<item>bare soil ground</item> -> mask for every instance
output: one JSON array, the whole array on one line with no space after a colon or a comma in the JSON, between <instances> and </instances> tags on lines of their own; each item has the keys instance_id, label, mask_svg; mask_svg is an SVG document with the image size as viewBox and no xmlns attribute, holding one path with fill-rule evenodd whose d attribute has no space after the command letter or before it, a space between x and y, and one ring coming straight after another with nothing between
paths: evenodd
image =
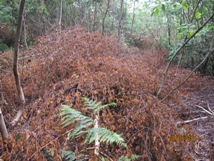
<instances>
[{"instance_id":1,"label":"bare soil ground","mask_svg":"<svg viewBox=\"0 0 214 161\"><path fill-rule=\"evenodd\" d=\"M194 144L194 147L192 152L191 155L194 160L201 161L212 161L214 158L214 82L213 78L209 79L209 81L207 82L203 82L203 78L197 83L201 83L201 88L196 90L192 92L192 96L191 98L187 98L183 101L186 107L186 112L182 114L183 118L186 122L189 120L188 124L191 124L193 127L195 135L199 138Z\"/></svg>"}]
</instances>

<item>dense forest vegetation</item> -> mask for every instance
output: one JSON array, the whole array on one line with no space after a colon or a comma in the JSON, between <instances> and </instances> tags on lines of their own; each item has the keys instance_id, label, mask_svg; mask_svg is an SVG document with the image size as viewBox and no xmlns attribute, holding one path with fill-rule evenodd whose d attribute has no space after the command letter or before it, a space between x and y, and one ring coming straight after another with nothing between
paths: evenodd
<instances>
[{"instance_id":1,"label":"dense forest vegetation","mask_svg":"<svg viewBox=\"0 0 214 161\"><path fill-rule=\"evenodd\" d=\"M46 160L50 161L99 160L121 161L138 160L152 161L167 160L212 160L214 156L214 84L213 80L214 72L214 0L71 0L0 0L0 9L0 125L1 135L0 160Z\"/></svg>"}]
</instances>

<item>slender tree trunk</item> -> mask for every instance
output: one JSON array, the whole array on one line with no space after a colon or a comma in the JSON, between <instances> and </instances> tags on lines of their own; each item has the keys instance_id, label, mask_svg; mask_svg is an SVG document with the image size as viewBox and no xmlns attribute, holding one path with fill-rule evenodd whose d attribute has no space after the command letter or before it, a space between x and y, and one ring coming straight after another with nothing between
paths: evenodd
<instances>
[{"instance_id":1,"label":"slender tree trunk","mask_svg":"<svg viewBox=\"0 0 214 161\"><path fill-rule=\"evenodd\" d=\"M134 1L133 10L133 15L131 25L131 36L133 32L133 28L135 19L135 11L136 7L135 9L136 1Z\"/></svg>"},{"instance_id":2,"label":"slender tree trunk","mask_svg":"<svg viewBox=\"0 0 214 161\"><path fill-rule=\"evenodd\" d=\"M3 140L4 140L8 137L8 133L4 120L1 108L0 109L0 132L2 136Z\"/></svg>"},{"instance_id":3,"label":"slender tree trunk","mask_svg":"<svg viewBox=\"0 0 214 161\"><path fill-rule=\"evenodd\" d=\"M0 109L0 132L2 136L3 140L5 140L8 136L8 132L4 121L3 114L1 108ZM0 102L1 102L0 106L3 106L4 99L3 94L1 91L1 101ZM0 88L2 92L2 87L1 80L0 78Z\"/></svg>"},{"instance_id":4,"label":"slender tree trunk","mask_svg":"<svg viewBox=\"0 0 214 161\"><path fill-rule=\"evenodd\" d=\"M111 0L108 0L107 5L107 7L102 20L102 35L104 35L105 31L105 21L108 11L109 11L110 3Z\"/></svg>"},{"instance_id":5,"label":"slender tree trunk","mask_svg":"<svg viewBox=\"0 0 214 161\"><path fill-rule=\"evenodd\" d=\"M97 2L95 0L94 4L95 3L94 13L93 20L93 29L91 30L96 31L96 27L97 19L96 21L97 17Z\"/></svg>"},{"instance_id":6,"label":"slender tree trunk","mask_svg":"<svg viewBox=\"0 0 214 161\"><path fill-rule=\"evenodd\" d=\"M53 27L51 23L52 22L49 22L48 18L44 15L46 14L41 14L40 16L40 20L39 20L42 26L42 30L41 35L45 34L50 27ZM42 7L46 8L45 0L41 0L40 3ZM52 19L51 17L50 19Z\"/></svg>"},{"instance_id":7,"label":"slender tree trunk","mask_svg":"<svg viewBox=\"0 0 214 161\"><path fill-rule=\"evenodd\" d=\"M168 43L170 47L171 45L171 32L170 23L171 21L168 14L167 15L167 24L168 38Z\"/></svg>"},{"instance_id":8,"label":"slender tree trunk","mask_svg":"<svg viewBox=\"0 0 214 161\"><path fill-rule=\"evenodd\" d=\"M16 34L15 45L14 49L14 53L13 70L14 76L17 90L20 104L19 110L14 119L11 123L14 126L19 120L24 110L25 102L25 98L21 85L20 78L18 70L18 61L19 49L20 39L22 24L23 12L24 10L25 0L21 0L19 13L18 24Z\"/></svg>"},{"instance_id":9,"label":"slender tree trunk","mask_svg":"<svg viewBox=\"0 0 214 161\"><path fill-rule=\"evenodd\" d=\"M123 14L123 10L124 0L121 0L120 9L119 17L118 26L118 42L120 42L121 35L122 29L122 24Z\"/></svg>"},{"instance_id":10,"label":"slender tree trunk","mask_svg":"<svg viewBox=\"0 0 214 161\"><path fill-rule=\"evenodd\" d=\"M62 0L61 0L60 5L60 9L59 22L59 30L61 33L62 25L62 12L63 4Z\"/></svg>"},{"instance_id":11,"label":"slender tree trunk","mask_svg":"<svg viewBox=\"0 0 214 161\"><path fill-rule=\"evenodd\" d=\"M27 36L26 25L26 13L23 15L25 15L23 20L23 24L24 36L24 40L25 48L28 48L27 40Z\"/></svg>"}]
</instances>

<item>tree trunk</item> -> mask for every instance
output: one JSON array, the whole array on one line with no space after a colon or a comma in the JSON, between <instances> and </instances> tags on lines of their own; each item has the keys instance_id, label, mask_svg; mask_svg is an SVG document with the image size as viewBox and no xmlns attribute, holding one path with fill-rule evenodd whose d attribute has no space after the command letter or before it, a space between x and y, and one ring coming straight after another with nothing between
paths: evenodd
<instances>
[{"instance_id":1,"label":"tree trunk","mask_svg":"<svg viewBox=\"0 0 214 161\"><path fill-rule=\"evenodd\" d=\"M123 14L123 10L124 0L121 0L120 9L119 15L118 28L118 42L120 42L121 34L122 30L122 26L121 22L122 24Z\"/></svg>"},{"instance_id":2,"label":"tree trunk","mask_svg":"<svg viewBox=\"0 0 214 161\"><path fill-rule=\"evenodd\" d=\"M95 0L94 4L95 3L94 13L93 20L93 29L91 30L96 31L96 27L97 19L96 21L97 17L97 2Z\"/></svg>"},{"instance_id":3,"label":"tree trunk","mask_svg":"<svg viewBox=\"0 0 214 161\"><path fill-rule=\"evenodd\" d=\"M21 86L20 78L18 70L18 59L19 49L20 39L22 24L23 12L24 10L25 0L21 0L19 14L17 30L16 35L15 42L14 53L13 70L16 86L18 94L20 105L19 110L14 119L11 123L13 126L19 121L22 114L24 110L25 101L25 97Z\"/></svg>"},{"instance_id":4,"label":"tree trunk","mask_svg":"<svg viewBox=\"0 0 214 161\"><path fill-rule=\"evenodd\" d=\"M171 32L170 23L171 21L168 14L167 15L167 24L168 38L168 44L170 48L171 46Z\"/></svg>"},{"instance_id":5,"label":"tree trunk","mask_svg":"<svg viewBox=\"0 0 214 161\"><path fill-rule=\"evenodd\" d=\"M131 36L133 32L133 28L135 19L135 12L136 6L135 8L136 2L135 0L134 2L133 9L133 13L131 25Z\"/></svg>"},{"instance_id":6,"label":"tree trunk","mask_svg":"<svg viewBox=\"0 0 214 161\"><path fill-rule=\"evenodd\" d=\"M25 19L26 16L26 12L23 20L23 26L24 38L24 42L25 48L28 48L27 40L27 36L26 23L26 17Z\"/></svg>"},{"instance_id":7,"label":"tree trunk","mask_svg":"<svg viewBox=\"0 0 214 161\"><path fill-rule=\"evenodd\" d=\"M63 5L62 0L61 0L60 5L60 9L59 22L59 30L61 33L62 25L62 11Z\"/></svg>"},{"instance_id":8,"label":"tree trunk","mask_svg":"<svg viewBox=\"0 0 214 161\"><path fill-rule=\"evenodd\" d=\"M0 132L2 136L3 140L4 140L8 137L8 133L4 120L3 115L0 107Z\"/></svg>"},{"instance_id":9,"label":"tree trunk","mask_svg":"<svg viewBox=\"0 0 214 161\"><path fill-rule=\"evenodd\" d=\"M108 0L107 5L107 7L104 15L102 21L102 35L104 35L105 31L105 21L108 11L109 11L110 3L111 0Z\"/></svg>"},{"instance_id":10,"label":"tree trunk","mask_svg":"<svg viewBox=\"0 0 214 161\"><path fill-rule=\"evenodd\" d=\"M3 114L1 108L0 109L0 132L2 136L3 140L5 140L8 136L8 132L4 121ZM2 92L1 92L1 102L0 100L1 104L0 105L3 106L4 99L3 94ZM1 91L2 91L2 84L1 83L0 85ZM0 84L1 82L1 80L0 78Z\"/></svg>"}]
</instances>

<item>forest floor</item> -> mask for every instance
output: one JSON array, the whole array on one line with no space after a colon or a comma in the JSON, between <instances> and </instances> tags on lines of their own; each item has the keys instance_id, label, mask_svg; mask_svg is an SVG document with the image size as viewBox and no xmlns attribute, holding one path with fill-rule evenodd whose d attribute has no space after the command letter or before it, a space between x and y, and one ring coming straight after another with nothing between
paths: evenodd
<instances>
[{"instance_id":1,"label":"forest floor","mask_svg":"<svg viewBox=\"0 0 214 161\"><path fill-rule=\"evenodd\" d=\"M184 101L185 105L186 103L186 107L187 113L186 114L189 120L193 122L190 122L195 130L195 135L200 137L199 141L195 143L194 148L195 153L191 154L193 159L198 160L212 160L214 157L214 116L213 118L214 110L214 82L213 78L210 78L210 82L208 84L203 82L203 79L198 82L204 84L201 89L192 92L192 97L190 98L186 98ZM198 119L196 118L203 118L201 119L195 120L193 119Z\"/></svg>"},{"instance_id":2,"label":"forest floor","mask_svg":"<svg viewBox=\"0 0 214 161\"><path fill-rule=\"evenodd\" d=\"M117 102L117 107L109 109L101 114L101 125L115 132L122 134L128 145L129 149L112 145L102 145L100 149L102 155L110 160L116 160L121 156L127 156L129 159L132 154L136 154L142 157L138 160L158 161L185 160L183 161L196 160L212 160L214 157L213 144L214 146L214 120L212 111L214 111L214 83L213 78L199 76L195 74L182 86L172 94L169 98L162 102L160 100L166 96L169 92L183 81L190 71L185 69L179 69L175 76L175 67L171 67L168 74L164 88L160 96L156 96L164 72L167 50L158 48L151 40L145 38L141 48L128 48L121 45L112 37L103 36L98 33L88 33L83 29L78 27L72 30L68 29L62 32L58 32L39 38L35 46L22 52L20 59L20 68L21 80L26 99L26 109L20 121L15 128L8 125L18 109L19 103L17 99L16 89L11 68L12 58L12 52L7 52L0 55L1 96L2 108L11 135L6 144L1 144L0 151L0 158L7 160L63 160L62 150L72 151L77 157L81 152L85 159L94 161L93 149L93 145L85 145L82 137L69 141L66 139L68 134L73 129L72 125L66 128L62 128L60 113L62 104L69 105L87 115L82 102L82 97L87 97L95 100L100 101L104 104L113 102Z\"/></svg>"}]
</instances>

